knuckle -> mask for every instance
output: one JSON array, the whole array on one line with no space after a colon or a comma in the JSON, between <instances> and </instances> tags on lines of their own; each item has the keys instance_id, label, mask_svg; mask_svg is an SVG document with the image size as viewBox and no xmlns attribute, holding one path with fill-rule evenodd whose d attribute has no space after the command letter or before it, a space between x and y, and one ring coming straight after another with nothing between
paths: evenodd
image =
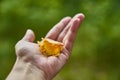
<instances>
[{"instance_id":1,"label":"knuckle","mask_svg":"<svg viewBox=\"0 0 120 80\"><path fill-rule=\"evenodd\" d=\"M60 35L59 36L57 40L60 42L62 42L63 38L64 35L62 34Z\"/></svg>"},{"instance_id":2,"label":"knuckle","mask_svg":"<svg viewBox=\"0 0 120 80\"><path fill-rule=\"evenodd\" d=\"M56 25L55 32L59 32L60 28L57 26Z\"/></svg>"},{"instance_id":3,"label":"knuckle","mask_svg":"<svg viewBox=\"0 0 120 80\"><path fill-rule=\"evenodd\" d=\"M27 55L28 51L29 52L27 48L24 46L22 46L18 48L17 47L16 52L17 56L23 57L23 56Z\"/></svg>"},{"instance_id":4,"label":"knuckle","mask_svg":"<svg viewBox=\"0 0 120 80\"><path fill-rule=\"evenodd\" d=\"M23 59L24 61L28 61L33 60L33 54L34 56L33 52L34 52L31 47L27 45L24 41L18 41L18 42L15 46L16 53L17 57L19 57Z\"/></svg>"},{"instance_id":5,"label":"knuckle","mask_svg":"<svg viewBox=\"0 0 120 80\"><path fill-rule=\"evenodd\" d=\"M30 52L29 51L28 49L25 45L24 46L22 41L18 41L18 42L15 46L16 54L17 56L22 57L26 55L28 55L26 54Z\"/></svg>"},{"instance_id":6,"label":"knuckle","mask_svg":"<svg viewBox=\"0 0 120 80\"><path fill-rule=\"evenodd\" d=\"M66 23L65 22L61 22L62 27L63 26L66 26Z\"/></svg>"}]
</instances>

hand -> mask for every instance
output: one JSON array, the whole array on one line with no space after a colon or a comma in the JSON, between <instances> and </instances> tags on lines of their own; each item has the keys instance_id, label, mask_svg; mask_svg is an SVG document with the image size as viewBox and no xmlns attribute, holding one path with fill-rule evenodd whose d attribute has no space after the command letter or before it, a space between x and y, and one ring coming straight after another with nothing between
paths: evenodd
<instances>
[{"instance_id":1,"label":"hand","mask_svg":"<svg viewBox=\"0 0 120 80\"><path fill-rule=\"evenodd\" d=\"M38 44L37 44L33 42L35 38L35 36L33 32L34 31L28 30L27 31L24 37L17 43L15 49L16 47L16 53L18 62L20 60L21 62L21 60L26 63L30 63L30 64L35 66L37 69L41 71L45 79L46 80L51 80L60 70L66 63L68 60L70 56L71 50L72 52L73 43L75 39L75 37L79 27L81 24L84 18L84 15L83 14L79 14L75 15L72 19L69 17L64 18L56 25L50 30L46 36L46 38L52 39L63 43L64 44L64 48L61 54L57 57L54 56L46 57L40 53L39 48Z\"/></svg>"}]
</instances>

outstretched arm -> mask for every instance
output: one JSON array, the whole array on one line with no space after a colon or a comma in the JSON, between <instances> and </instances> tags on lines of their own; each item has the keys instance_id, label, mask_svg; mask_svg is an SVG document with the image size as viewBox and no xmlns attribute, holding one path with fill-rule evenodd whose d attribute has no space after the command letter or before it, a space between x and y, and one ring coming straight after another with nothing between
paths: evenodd
<instances>
[{"instance_id":1,"label":"outstretched arm","mask_svg":"<svg viewBox=\"0 0 120 80\"><path fill-rule=\"evenodd\" d=\"M46 57L40 53L38 44L34 43L33 42L35 38L35 37L34 33L30 30L27 31L25 35L16 45L16 51L17 59L15 64L11 72L7 78L7 80L50 80L54 78L55 76L62 68L66 63L68 60L70 56L71 50L72 52L73 43L75 39L75 37L80 26L84 18L84 15L82 14L76 14L72 19L69 17L64 18L56 25L50 30L46 36L46 38L49 38L63 43L64 44L64 48L61 54L57 57L54 56Z\"/></svg>"}]
</instances>

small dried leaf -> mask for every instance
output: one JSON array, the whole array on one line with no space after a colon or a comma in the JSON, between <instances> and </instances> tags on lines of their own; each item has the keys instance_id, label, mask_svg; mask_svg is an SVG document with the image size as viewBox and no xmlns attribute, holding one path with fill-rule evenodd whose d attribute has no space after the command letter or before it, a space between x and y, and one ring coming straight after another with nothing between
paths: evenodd
<instances>
[{"instance_id":1,"label":"small dried leaf","mask_svg":"<svg viewBox=\"0 0 120 80\"><path fill-rule=\"evenodd\" d=\"M41 53L46 56L59 56L60 54L63 49L63 43L60 43L60 42L49 39L45 38L42 38L42 39L41 43L39 40L38 42L39 48Z\"/></svg>"}]
</instances>

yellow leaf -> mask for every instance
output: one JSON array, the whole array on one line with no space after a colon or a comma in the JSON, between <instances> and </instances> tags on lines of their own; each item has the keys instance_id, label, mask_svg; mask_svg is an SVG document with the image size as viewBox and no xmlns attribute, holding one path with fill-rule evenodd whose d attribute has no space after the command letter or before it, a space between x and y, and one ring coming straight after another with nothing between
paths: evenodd
<instances>
[{"instance_id":1,"label":"yellow leaf","mask_svg":"<svg viewBox=\"0 0 120 80\"><path fill-rule=\"evenodd\" d=\"M49 39L45 38L42 38L42 39L41 43L39 40L38 42L39 48L41 53L46 56L59 56L61 52L63 49L63 43Z\"/></svg>"}]
</instances>

